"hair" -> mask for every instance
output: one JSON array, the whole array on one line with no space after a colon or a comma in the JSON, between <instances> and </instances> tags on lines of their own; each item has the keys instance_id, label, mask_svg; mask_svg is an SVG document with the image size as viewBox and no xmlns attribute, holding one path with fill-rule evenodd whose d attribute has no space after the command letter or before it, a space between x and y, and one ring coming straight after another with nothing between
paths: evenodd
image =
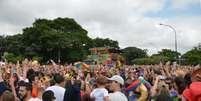
<instances>
[{"instance_id":1,"label":"hair","mask_svg":"<svg viewBox=\"0 0 201 101\"><path fill-rule=\"evenodd\" d=\"M67 89L71 87L72 87L72 83L71 80L66 80L65 85L65 89Z\"/></svg>"},{"instance_id":2,"label":"hair","mask_svg":"<svg viewBox=\"0 0 201 101\"><path fill-rule=\"evenodd\" d=\"M56 84L55 80L53 79L52 79L48 82L50 82L50 86L52 86Z\"/></svg>"},{"instance_id":3,"label":"hair","mask_svg":"<svg viewBox=\"0 0 201 101\"><path fill-rule=\"evenodd\" d=\"M27 91L32 91L32 85L33 84L29 83L23 81L19 83L19 86L21 86L25 87Z\"/></svg>"},{"instance_id":4,"label":"hair","mask_svg":"<svg viewBox=\"0 0 201 101\"><path fill-rule=\"evenodd\" d=\"M163 94L159 94L156 98L156 100L154 101L173 101L173 100L169 95Z\"/></svg>"},{"instance_id":5,"label":"hair","mask_svg":"<svg viewBox=\"0 0 201 101\"><path fill-rule=\"evenodd\" d=\"M185 83L188 88L192 82L191 78L191 74L189 73L187 73L184 77Z\"/></svg>"},{"instance_id":6,"label":"hair","mask_svg":"<svg viewBox=\"0 0 201 101\"><path fill-rule=\"evenodd\" d=\"M95 98L91 98L90 95L86 94L82 97L82 100L80 101L95 101Z\"/></svg>"},{"instance_id":7,"label":"hair","mask_svg":"<svg viewBox=\"0 0 201 101\"><path fill-rule=\"evenodd\" d=\"M108 81L106 78L107 77L101 76L96 79L96 83L99 85L104 85L109 82Z\"/></svg>"},{"instance_id":8,"label":"hair","mask_svg":"<svg viewBox=\"0 0 201 101\"><path fill-rule=\"evenodd\" d=\"M160 94L169 95L169 89L168 91L169 87L168 89L165 85L161 85L163 86L160 88Z\"/></svg>"},{"instance_id":9,"label":"hair","mask_svg":"<svg viewBox=\"0 0 201 101\"><path fill-rule=\"evenodd\" d=\"M81 82L80 80L75 80L74 85L75 86L79 87L80 88L82 83Z\"/></svg>"},{"instance_id":10,"label":"hair","mask_svg":"<svg viewBox=\"0 0 201 101\"><path fill-rule=\"evenodd\" d=\"M33 69L29 69L27 72L27 75L26 75L30 83L32 83L33 80L34 82L35 76L35 71Z\"/></svg>"},{"instance_id":11,"label":"hair","mask_svg":"<svg viewBox=\"0 0 201 101\"><path fill-rule=\"evenodd\" d=\"M15 101L15 97L14 97L13 93L7 90L7 91L4 92L1 96L1 101Z\"/></svg>"},{"instance_id":12,"label":"hair","mask_svg":"<svg viewBox=\"0 0 201 101\"><path fill-rule=\"evenodd\" d=\"M68 84L72 87L67 87L65 92L64 95L64 101L80 101L81 99L80 92L80 88L81 84L80 80L75 80L74 84L72 85Z\"/></svg>"},{"instance_id":13,"label":"hair","mask_svg":"<svg viewBox=\"0 0 201 101\"><path fill-rule=\"evenodd\" d=\"M45 101L53 101L51 100L55 99L54 94L54 92L50 90L46 91L45 91L42 96L42 100Z\"/></svg>"},{"instance_id":14,"label":"hair","mask_svg":"<svg viewBox=\"0 0 201 101\"><path fill-rule=\"evenodd\" d=\"M178 89L177 90L179 94L182 94L183 92L186 88L185 82L184 78L180 77L176 77L174 80Z\"/></svg>"},{"instance_id":15,"label":"hair","mask_svg":"<svg viewBox=\"0 0 201 101\"><path fill-rule=\"evenodd\" d=\"M55 74L54 77L55 82L58 84L62 83L62 81L63 83L65 79L64 78L64 77L59 74Z\"/></svg>"}]
</instances>

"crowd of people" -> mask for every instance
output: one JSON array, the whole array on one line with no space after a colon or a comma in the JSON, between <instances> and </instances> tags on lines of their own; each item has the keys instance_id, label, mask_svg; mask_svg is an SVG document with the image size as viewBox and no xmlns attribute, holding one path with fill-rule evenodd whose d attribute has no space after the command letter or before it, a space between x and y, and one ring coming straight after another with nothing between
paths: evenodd
<instances>
[{"instance_id":1,"label":"crowd of people","mask_svg":"<svg viewBox=\"0 0 201 101\"><path fill-rule=\"evenodd\" d=\"M87 68L78 68L75 66L70 64L68 65L59 65L51 60L51 63L47 65L41 65L36 61L29 61L26 59L21 62L17 62L16 64L8 63L0 63L0 101L201 101L201 70L200 66L186 66L170 65L170 63L165 64L151 65L134 65L130 66L126 65L115 67L110 67L106 65L96 63L95 66Z\"/></svg>"}]
</instances>

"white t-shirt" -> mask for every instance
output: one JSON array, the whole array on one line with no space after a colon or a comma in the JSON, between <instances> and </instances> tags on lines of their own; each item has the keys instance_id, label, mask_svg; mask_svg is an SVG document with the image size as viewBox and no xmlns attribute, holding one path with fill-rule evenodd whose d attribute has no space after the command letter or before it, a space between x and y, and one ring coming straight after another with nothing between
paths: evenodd
<instances>
[{"instance_id":1,"label":"white t-shirt","mask_svg":"<svg viewBox=\"0 0 201 101\"><path fill-rule=\"evenodd\" d=\"M95 89L91 92L90 97L94 98L93 97L95 98L95 101L104 101L104 97L108 96L108 91L104 88L97 88Z\"/></svg>"},{"instance_id":2,"label":"white t-shirt","mask_svg":"<svg viewBox=\"0 0 201 101\"><path fill-rule=\"evenodd\" d=\"M113 92L115 93L110 93L109 96L110 101L128 101L127 97L121 92Z\"/></svg>"},{"instance_id":3,"label":"white t-shirt","mask_svg":"<svg viewBox=\"0 0 201 101\"><path fill-rule=\"evenodd\" d=\"M32 98L27 101L43 101L41 99L37 98Z\"/></svg>"},{"instance_id":4,"label":"white t-shirt","mask_svg":"<svg viewBox=\"0 0 201 101\"><path fill-rule=\"evenodd\" d=\"M56 96L56 101L63 101L65 90L63 87L57 86L50 86L52 87L48 87L46 90L46 91L49 90L53 91L54 93L55 98Z\"/></svg>"}]
</instances>

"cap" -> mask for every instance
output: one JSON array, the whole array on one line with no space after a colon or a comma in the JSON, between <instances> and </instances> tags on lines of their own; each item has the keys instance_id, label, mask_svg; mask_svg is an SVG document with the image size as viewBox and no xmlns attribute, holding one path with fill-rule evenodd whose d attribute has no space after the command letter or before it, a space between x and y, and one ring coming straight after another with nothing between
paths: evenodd
<instances>
[{"instance_id":1,"label":"cap","mask_svg":"<svg viewBox=\"0 0 201 101\"><path fill-rule=\"evenodd\" d=\"M109 78L108 79L108 80L115 81L122 85L124 85L124 81L122 77L118 75L114 75L113 77Z\"/></svg>"}]
</instances>

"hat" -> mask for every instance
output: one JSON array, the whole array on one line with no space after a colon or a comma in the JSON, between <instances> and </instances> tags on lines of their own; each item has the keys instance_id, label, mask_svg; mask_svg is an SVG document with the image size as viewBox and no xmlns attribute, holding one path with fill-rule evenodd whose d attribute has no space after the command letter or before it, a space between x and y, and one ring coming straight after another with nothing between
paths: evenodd
<instances>
[{"instance_id":1,"label":"hat","mask_svg":"<svg viewBox=\"0 0 201 101\"><path fill-rule=\"evenodd\" d=\"M124 85L124 81L122 77L118 75L114 75L113 77L107 79L113 81L117 81L119 84Z\"/></svg>"}]
</instances>

